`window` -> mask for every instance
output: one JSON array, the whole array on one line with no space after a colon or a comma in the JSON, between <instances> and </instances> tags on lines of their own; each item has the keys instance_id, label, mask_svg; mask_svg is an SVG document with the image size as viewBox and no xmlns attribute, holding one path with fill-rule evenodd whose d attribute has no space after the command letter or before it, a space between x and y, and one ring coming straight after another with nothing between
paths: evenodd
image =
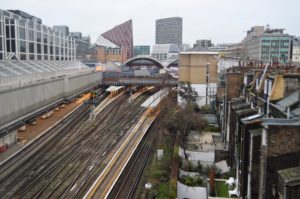
<instances>
[{"instance_id":1,"label":"window","mask_svg":"<svg viewBox=\"0 0 300 199\"><path fill-rule=\"evenodd\" d=\"M48 34L43 34L43 37L44 43L47 43L48 40L47 35Z\"/></svg>"},{"instance_id":2,"label":"window","mask_svg":"<svg viewBox=\"0 0 300 199\"><path fill-rule=\"evenodd\" d=\"M20 52L22 52L26 53L26 42L24 41L20 41Z\"/></svg>"},{"instance_id":3,"label":"window","mask_svg":"<svg viewBox=\"0 0 300 199\"><path fill-rule=\"evenodd\" d=\"M0 20L0 36L4 35L2 33L2 24L3 24Z\"/></svg>"},{"instance_id":4,"label":"window","mask_svg":"<svg viewBox=\"0 0 300 199\"><path fill-rule=\"evenodd\" d=\"M48 52L48 46L46 45L44 45L44 54L47 54Z\"/></svg>"},{"instance_id":5,"label":"window","mask_svg":"<svg viewBox=\"0 0 300 199\"><path fill-rule=\"evenodd\" d=\"M36 25L36 30L41 31L41 26L40 25Z\"/></svg>"},{"instance_id":6,"label":"window","mask_svg":"<svg viewBox=\"0 0 300 199\"><path fill-rule=\"evenodd\" d=\"M3 60L3 53L0 52L0 60Z\"/></svg>"},{"instance_id":7,"label":"window","mask_svg":"<svg viewBox=\"0 0 300 199\"><path fill-rule=\"evenodd\" d=\"M11 38L15 38L15 27L13 26L10 27L11 34Z\"/></svg>"},{"instance_id":8,"label":"window","mask_svg":"<svg viewBox=\"0 0 300 199\"><path fill-rule=\"evenodd\" d=\"M42 60L42 56L40 55L38 55L37 58L37 60Z\"/></svg>"},{"instance_id":9,"label":"window","mask_svg":"<svg viewBox=\"0 0 300 199\"><path fill-rule=\"evenodd\" d=\"M22 60L26 60L26 54L20 54L20 59Z\"/></svg>"},{"instance_id":10,"label":"window","mask_svg":"<svg viewBox=\"0 0 300 199\"><path fill-rule=\"evenodd\" d=\"M11 43L11 52L16 52L15 43L16 43L15 40L12 40Z\"/></svg>"},{"instance_id":11,"label":"window","mask_svg":"<svg viewBox=\"0 0 300 199\"><path fill-rule=\"evenodd\" d=\"M59 47L55 47L55 54L58 55L59 55Z\"/></svg>"},{"instance_id":12,"label":"window","mask_svg":"<svg viewBox=\"0 0 300 199\"><path fill-rule=\"evenodd\" d=\"M34 34L33 30L29 30L28 33L29 39L30 41L34 41Z\"/></svg>"},{"instance_id":13,"label":"window","mask_svg":"<svg viewBox=\"0 0 300 199\"><path fill-rule=\"evenodd\" d=\"M37 32L37 42L41 42L41 32Z\"/></svg>"},{"instance_id":14,"label":"window","mask_svg":"<svg viewBox=\"0 0 300 199\"><path fill-rule=\"evenodd\" d=\"M9 38L10 38L10 28L9 27L11 26L6 26L6 37Z\"/></svg>"},{"instance_id":15,"label":"window","mask_svg":"<svg viewBox=\"0 0 300 199\"><path fill-rule=\"evenodd\" d=\"M53 44L53 36L50 36L50 41L49 42L52 46Z\"/></svg>"},{"instance_id":16,"label":"window","mask_svg":"<svg viewBox=\"0 0 300 199\"><path fill-rule=\"evenodd\" d=\"M29 45L29 53L34 53L34 43L30 42Z\"/></svg>"},{"instance_id":17,"label":"window","mask_svg":"<svg viewBox=\"0 0 300 199\"><path fill-rule=\"evenodd\" d=\"M11 52L11 45L9 44L11 44L10 41L11 40L6 40L6 46L7 52Z\"/></svg>"},{"instance_id":18,"label":"window","mask_svg":"<svg viewBox=\"0 0 300 199\"><path fill-rule=\"evenodd\" d=\"M37 53L40 54L41 54L41 44L37 44Z\"/></svg>"},{"instance_id":19,"label":"window","mask_svg":"<svg viewBox=\"0 0 300 199\"><path fill-rule=\"evenodd\" d=\"M31 29L33 29L33 22L31 21L28 23L28 27Z\"/></svg>"},{"instance_id":20,"label":"window","mask_svg":"<svg viewBox=\"0 0 300 199\"><path fill-rule=\"evenodd\" d=\"M59 40L56 36L55 41L55 45L58 46L59 46Z\"/></svg>"},{"instance_id":21,"label":"window","mask_svg":"<svg viewBox=\"0 0 300 199\"><path fill-rule=\"evenodd\" d=\"M29 55L29 59L32 60L34 60L34 55Z\"/></svg>"},{"instance_id":22,"label":"window","mask_svg":"<svg viewBox=\"0 0 300 199\"><path fill-rule=\"evenodd\" d=\"M4 50L3 49L2 45L3 41L2 43L2 37L0 37L0 51Z\"/></svg>"}]
</instances>

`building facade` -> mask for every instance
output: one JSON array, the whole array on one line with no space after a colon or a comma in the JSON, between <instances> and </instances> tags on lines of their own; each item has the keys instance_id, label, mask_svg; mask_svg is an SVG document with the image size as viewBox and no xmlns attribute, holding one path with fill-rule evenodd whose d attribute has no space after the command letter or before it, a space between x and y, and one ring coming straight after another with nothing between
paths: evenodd
<instances>
[{"instance_id":1,"label":"building facade","mask_svg":"<svg viewBox=\"0 0 300 199\"><path fill-rule=\"evenodd\" d=\"M201 106L206 105L210 105L215 99L217 88L217 71L218 67L217 65L218 61L216 57L219 53L211 52L181 52L179 60L179 82L190 82L191 85L195 90L198 94L198 105ZM179 103L183 102L179 98Z\"/></svg>"},{"instance_id":2,"label":"building facade","mask_svg":"<svg viewBox=\"0 0 300 199\"><path fill-rule=\"evenodd\" d=\"M132 24L132 20L129 20L113 28L102 34L100 35L103 37L113 43L122 48L122 49L127 51L127 58L129 59L133 57L133 35Z\"/></svg>"},{"instance_id":3,"label":"building facade","mask_svg":"<svg viewBox=\"0 0 300 199\"><path fill-rule=\"evenodd\" d=\"M178 59L178 56L180 52L180 50L178 46L174 44L157 44L159 45L154 45L153 48L151 55L151 57L162 62L170 60L173 60Z\"/></svg>"},{"instance_id":4,"label":"building facade","mask_svg":"<svg viewBox=\"0 0 300 199\"><path fill-rule=\"evenodd\" d=\"M243 57L253 59L265 60L269 60L275 63L287 63L291 61L291 55L292 57L291 50L292 38L290 35L283 33L283 29L271 29L267 27L262 34L260 31L254 33L250 31L244 41L244 48Z\"/></svg>"},{"instance_id":5,"label":"building facade","mask_svg":"<svg viewBox=\"0 0 300 199\"><path fill-rule=\"evenodd\" d=\"M134 46L134 57L142 55L150 55L150 46L146 45L140 45L138 46Z\"/></svg>"},{"instance_id":6,"label":"building facade","mask_svg":"<svg viewBox=\"0 0 300 199\"><path fill-rule=\"evenodd\" d=\"M67 35L66 35L61 32L46 26L42 24L42 20L34 16L28 14L22 11L16 10L4 11L6 10L0 10L0 60L8 60L12 59L23 60L75 60L76 55L75 48L75 40Z\"/></svg>"},{"instance_id":7,"label":"building facade","mask_svg":"<svg viewBox=\"0 0 300 199\"><path fill-rule=\"evenodd\" d=\"M242 44L240 43L233 43L235 44L230 44L227 46L228 47L224 49L224 55L228 57L236 57L238 58L242 56Z\"/></svg>"},{"instance_id":8,"label":"building facade","mask_svg":"<svg viewBox=\"0 0 300 199\"><path fill-rule=\"evenodd\" d=\"M122 48L113 43L101 36L99 36L95 44L96 58L97 61L102 63L111 62L116 62L123 63L128 59L127 54L128 50L127 52L126 48Z\"/></svg>"},{"instance_id":9,"label":"building facade","mask_svg":"<svg viewBox=\"0 0 300 199\"><path fill-rule=\"evenodd\" d=\"M298 64L300 64L300 38L298 37L299 38L294 38L293 41L293 47L292 58L292 62Z\"/></svg>"},{"instance_id":10,"label":"building facade","mask_svg":"<svg viewBox=\"0 0 300 199\"><path fill-rule=\"evenodd\" d=\"M168 18L160 19L156 20L156 39L155 37L156 44L176 44L177 46L181 46L182 42L182 21L183 21L181 17L171 17L173 18Z\"/></svg>"},{"instance_id":11,"label":"building facade","mask_svg":"<svg viewBox=\"0 0 300 199\"><path fill-rule=\"evenodd\" d=\"M289 195L293 195L293 199L299 192L299 186L293 183L289 184L295 176L291 177L293 168L299 167L300 155L300 135L299 131L300 125L300 105L299 82L300 72L295 66L294 70L289 71L290 66L278 68L278 66L269 67L265 67L266 62L256 60L240 59L236 62L235 58L228 63L237 62L233 65L225 70L225 84L218 83L218 89L224 90L223 94L218 96L217 102L221 124L222 134L228 153L228 162L231 168L236 172L235 177L238 196L245 199L255 198L268 199L288 198ZM296 173L297 177L299 178L299 173ZM288 172L289 176L285 176Z\"/></svg>"},{"instance_id":12,"label":"building facade","mask_svg":"<svg viewBox=\"0 0 300 199\"><path fill-rule=\"evenodd\" d=\"M95 48L92 48L90 40L91 41L89 36L83 37L81 32L70 32L69 35L75 39L76 51L76 59L80 61L85 62L96 61L92 59L95 54Z\"/></svg>"}]
</instances>

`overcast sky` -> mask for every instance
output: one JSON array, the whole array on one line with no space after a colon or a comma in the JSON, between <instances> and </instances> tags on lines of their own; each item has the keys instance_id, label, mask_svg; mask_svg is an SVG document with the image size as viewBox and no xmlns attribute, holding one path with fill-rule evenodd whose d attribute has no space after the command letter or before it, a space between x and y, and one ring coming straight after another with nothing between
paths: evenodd
<instances>
[{"instance_id":1,"label":"overcast sky","mask_svg":"<svg viewBox=\"0 0 300 199\"><path fill-rule=\"evenodd\" d=\"M183 18L183 43L193 44L198 39L211 39L213 43L239 42L244 36L246 30L255 25L265 25L270 24L271 27L278 28L285 28L287 33L298 36L300 36L300 0L0 0L0 9L19 9L36 16L42 19L44 24L48 26L59 25L68 25L71 31L79 31L86 35L90 35L94 43L97 36L115 26L129 19L133 19L134 44L154 44L155 40L155 20L161 18L179 16Z\"/></svg>"}]
</instances>

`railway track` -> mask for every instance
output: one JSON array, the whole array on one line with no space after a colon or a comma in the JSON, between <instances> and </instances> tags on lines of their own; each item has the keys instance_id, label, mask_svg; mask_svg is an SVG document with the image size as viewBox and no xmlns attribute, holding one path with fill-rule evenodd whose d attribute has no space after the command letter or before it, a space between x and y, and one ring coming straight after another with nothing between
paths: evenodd
<instances>
[{"instance_id":1,"label":"railway track","mask_svg":"<svg viewBox=\"0 0 300 199\"><path fill-rule=\"evenodd\" d=\"M108 199L128 199L133 198L135 191L143 171L152 149L152 145L155 140L153 129L155 126L154 124L149 130L145 137L144 137L142 142L141 142L133 156L131 158L129 162L120 176L118 180L111 191L108 197Z\"/></svg>"},{"instance_id":2,"label":"railway track","mask_svg":"<svg viewBox=\"0 0 300 199\"><path fill-rule=\"evenodd\" d=\"M94 122L86 122L87 117L87 113L71 123L69 128L65 128L60 132L40 150L13 172L0 182L0 194L2 198L81 198L95 179L96 176L103 170L104 166L102 163L107 154L122 137L125 133L138 118L144 110L140 105L148 96L142 96L130 104L126 103L128 95L123 95L117 99L102 111L98 116Z\"/></svg>"}]
</instances>

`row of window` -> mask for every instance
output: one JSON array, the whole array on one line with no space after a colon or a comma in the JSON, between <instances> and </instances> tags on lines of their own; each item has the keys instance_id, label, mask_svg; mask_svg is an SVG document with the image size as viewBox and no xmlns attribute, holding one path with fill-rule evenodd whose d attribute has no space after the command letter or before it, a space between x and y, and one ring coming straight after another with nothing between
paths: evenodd
<instances>
[{"instance_id":1,"label":"row of window","mask_svg":"<svg viewBox=\"0 0 300 199\"><path fill-rule=\"evenodd\" d=\"M21 52L20 56L20 60L29 60L27 59L32 60L72 60L72 59L70 56L69 58L65 57L55 56L41 55L29 54L27 58L27 54L22 54Z\"/></svg>"},{"instance_id":2,"label":"row of window","mask_svg":"<svg viewBox=\"0 0 300 199\"><path fill-rule=\"evenodd\" d=\"M107 54L121 54L121 49L119 48L107 48L106 51Z\"/></svg>"},{"instance_id":3,"label":"row of window","mask_svg":"<svg viewBox=\"0 0 300 199\"><path fill-rule=\"evenodd\" d=\"M4 22L0 20L0 52L1 51L13 52L21 56L18 58L23 59L25 58L30 59L51 59L62 60L69 59L69 57L74 58L75 54L75 43L72 38L55 31L52 29L41 24L36 20L32 21L11 13L0 10L0 19L3 18ZM4 40L1 39L1 35L3 34ZM2 60L4 56L4 53L2 53ZM7 13L5 16L4 12Z\"/></svg>"}]
</instances>

